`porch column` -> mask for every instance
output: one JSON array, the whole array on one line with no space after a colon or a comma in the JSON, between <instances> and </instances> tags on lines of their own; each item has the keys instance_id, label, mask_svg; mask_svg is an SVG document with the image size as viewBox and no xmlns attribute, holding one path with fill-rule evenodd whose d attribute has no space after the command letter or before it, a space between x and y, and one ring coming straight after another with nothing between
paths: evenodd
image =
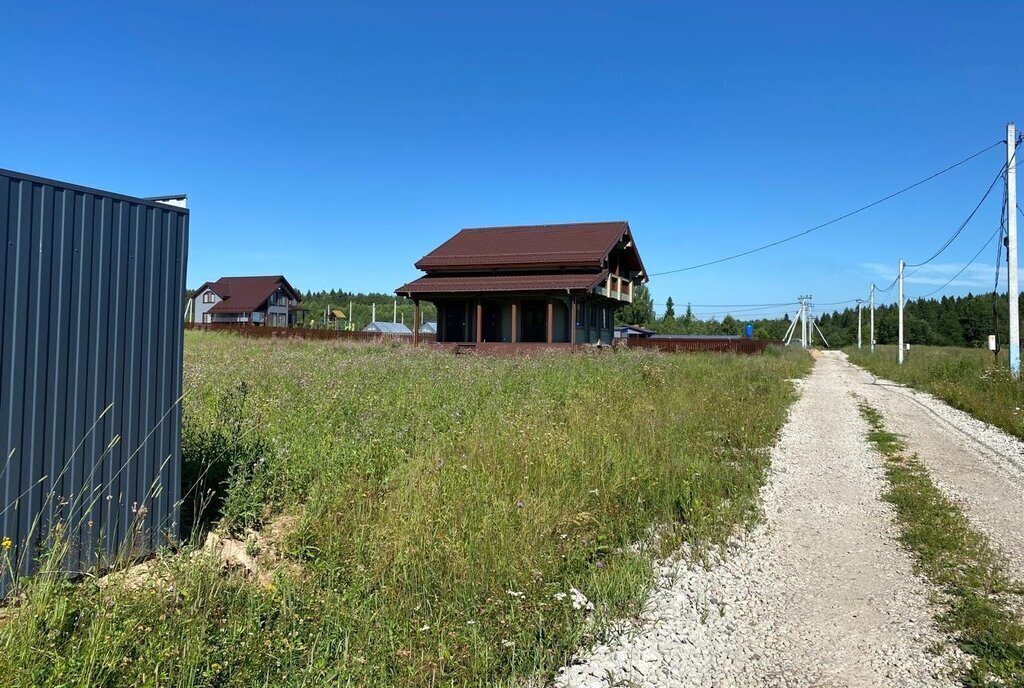
<instances>
[{"instance_id":1,"label":"porch column","mask_svg":"<svg viewBox=\"0 0 1024 688\"><path fill-rule=\"evenodd\" d=\"M413 346L419 346L420 342L420 318L421 318L419 301L418 299L414 301L413 324Z\"/></svg>"},{"instance_id":2,"label":"porch column","mask_svg":"<svg viewBox=\"0 0 1024 688\"><path fill-rule=\"evenodd\" d=\"M575 345L576 341L576 329L577 307L577 302L574 296L571 299L570 329L570 343Z\"/></svg>"},{"instance_id":3,"label":"porch column","mask_svg":"<svg viewBox=\"0 0 1024 688\"><path fill-rule=\"evenodd\" d=\"M518 328L517 324L518 318L518 300L513 300L511 307L511 343L517 343Z\"/></svg>"},{"instance_id":4,"label":"porch column","mask_svg":"<svg viewBox=\"0 0 1024 688\"><path fill-rule=\"evenodd\" d=\"M475 340L478 344L482 342L482 318L483 314L482 307L482 302L478 299L476 302L476 325Z\"/></svg>"},{"instance_id":5,"label":"porch column","mask_svg":"<svg viewBox=\"0 0 1024 688\"><path fill-rule=\"evenodd\" d=\"M553 342L553 299L549 296L547 303L547 323L546 340L549 345Z\"/></svg>"}]
</instances>

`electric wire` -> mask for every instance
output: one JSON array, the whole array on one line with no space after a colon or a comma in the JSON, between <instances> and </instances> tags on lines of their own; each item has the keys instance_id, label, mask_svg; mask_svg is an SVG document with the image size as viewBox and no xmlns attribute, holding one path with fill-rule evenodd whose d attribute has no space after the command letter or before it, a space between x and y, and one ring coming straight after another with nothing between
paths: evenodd
<instances>
[{"instance_id":1,"label":"electric wire","mask_svg":"<svg viewBox=\"0 0 1024 688\"><path fill-rule=\"evenodd\" d=\"M993 330L995 341L995 351L998 352L999 348L999 305L998 300L999 296L998 291L999 287L1003 241L1002 239L1007 230L1008 215L1007 190L1004 186L999 239L996 243L995 270L994 286L992 293L992 302ZM1021 210L1018 204L1017 209Z\"/></svg>"},{"instance_id":2,"label":"electric wire","mask_svg":"<svg viewBox=\"0 0 1024 688\"><path fill-rule=\"evenodd\" d=\"M1000 140L945 168L908 186L854 210L810 228L769 243L734 254L710 261L676 269L650 273L649 278L693 270L729 261L768 249L807 235L865 211L905 193L942 175L966 163L1005 142Z\"/></svg>"},{"instance_id":3,"label":"electric wire","mask_svg":"<svg viewBox=\"0 0 1024 688\"><path fill-rule=\"evenodd\" d=\"M915 297L907 297L907 300L916 300L928 298L940 291L941 291L959 277L967 268L971 266L974 262L989 245L996 236L1002 233L1002 225L996 231L988 237L982 246L970 260L953 276L939 287L926 294Z\"/></svg>"},{"instance_id":4,"label":"electric wire","mask_svg":"<svg viewBox=\"0 0 1024 688\"><path fill-rule=\"evenodd\" d=\"M904 263L904 268L914 268L910 274L912 274L919 268L929 263L943 253L955 240L962 232L970 222L984 203L1000 178L1002 178L1007 166L1004 162L1004 164L994 178L981 198L964 221L959 226L933 254L927 259L919 263Z\"/></svg>"}]
</instances>

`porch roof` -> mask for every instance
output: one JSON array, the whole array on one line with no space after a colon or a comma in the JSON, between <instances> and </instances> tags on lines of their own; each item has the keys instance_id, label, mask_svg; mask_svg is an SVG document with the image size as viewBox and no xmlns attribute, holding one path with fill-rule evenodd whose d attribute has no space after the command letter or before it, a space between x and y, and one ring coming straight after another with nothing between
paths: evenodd
<instances>
[{"instance_id":1,"label":"porch roof","mask_svg":"<svg viewBox=\"0 0 1024 688\"><path fill-rule=\"evenodd\" d=\"M598 273L574 274L527 274L464 276L425 276L404 285L396 290L397 294L409 296L420 296L428 294L506 292L544 292L557 291L586 292L606 281L609 275L608 269Z\"/></svg>"}]
</instances>

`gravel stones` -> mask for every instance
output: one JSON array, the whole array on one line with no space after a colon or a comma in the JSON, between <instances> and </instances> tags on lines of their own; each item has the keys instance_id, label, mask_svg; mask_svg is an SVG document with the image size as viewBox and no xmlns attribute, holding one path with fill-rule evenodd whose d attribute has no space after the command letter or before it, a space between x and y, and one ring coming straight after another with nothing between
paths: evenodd
<instances>
[{"instance_id":1,"label":"gravel stones","mask_svg":"<svg viewBox=\"0 0 1024 688\"><path fill-rule=\"evenodd\" d=\"M962 509L972 524L987 536L1011 561L1013 570L1024 571L1024 471L1024 442L945 403L933 396L874 376L860 368L847 363L849 378L854 382L856 391L883 415L888 430L901 435L909 453L917 455L927 468L935 484ZM835 355L845 362L845 355Z\"/></svg>"},{"instance_id":2,"label":"gravel stones","mask_svg":"<svg viewBox=\"0 0 1024 688\"><path fill-rule=\"evenodd\" d=\"M880 459L866 441L867 427L850 392L859 384L847 373L852 369L840 358L826 355L817 361L772 453L772 472L762 493L765 522L712 553L704 566L682 553L678 559L660 563L657 583L640 618L609 641L590 650L558 674L556 687L637 686L872 686L952 686L947 671L954 652L932 623L926 585L913 573L910 558L898 545L890 507L878 498L885 485Z\"/></svg>"}]
</instances>

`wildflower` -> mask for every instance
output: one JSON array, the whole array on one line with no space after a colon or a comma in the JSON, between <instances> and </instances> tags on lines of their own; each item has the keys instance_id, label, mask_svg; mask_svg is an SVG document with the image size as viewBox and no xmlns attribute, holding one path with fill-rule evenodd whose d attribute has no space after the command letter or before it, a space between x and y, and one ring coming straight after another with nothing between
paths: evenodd
<instances>
[{"instance_id":1,"label":"wildflower","mask_svg":"<svg viewBox=\"0 0 1024 688\"><path fill-rule=\"evenodd\" d=\"M0 546L6 551L10 549L13 543L11 538L5 536L1 542L0 540Z\"/></svg>"},{"instance_id":2,"label":"wildflower","mask_svg":"<svg viewBox=\"0 0 1024 688\"><path fill-rule=\"evenodd\" d=\"M502 646L507 648L514 647L515 643L512 641L508 639L504 639L500 642Z\"/></svg>"},{"instance_id":3,"label":"wildflower","mask_svg":"<svg viewBox=\"0 0 1024 688\"><path fill-rule=\"evenodd\" d=\"M509 596L520 599L525 599L525 592L521 591L515 591L510 589L506 591Z\"/></svg>"},{"instance_id":4,"label":"wildflower","mask_svg":"<svg viewBox=\"0 0 1024 688\"><path fill-rule=\"evenodd\" d=\"M517 500L516 505L517 508L522 509L524 506L524 504L522 500Z\"/></svg>"},{"instance_id":5,"label":"wildflower","mask_svg":"<svg viewBox=\"0 0 1024 688\"><path fill-rule=\"evenodd\" d=\"M420 632L424 632L429 631L430 627L429 625L423 625L419 630Z\"/></svg>"},{"instance_id":6,"label":"wildflower","mask_svg":"<svg viewBox=\"0 0 1024 688\"><path fill-rule=\"evenodd\" d=\"M573 608L577 610L593 611L594 606L581 591L573 587L569 588L569 594L571 595Z\"/></svg>"},{"instance_id":7,"label":"wildflower","mask_svg":"<svg viewBox=\"0 0 1024 688\"><path fill-rule=\"evenodd\" d=\"M211 669L215 672L219 672L222 668L220 664L215 662L211 665Z\"/></svg>"},{"instance_id":8,"label":"wildflower","mask_svg":"<svg viewBox=\"0 0 1024 688\"><path fill-rule=\"evenodd\" d=\"M564 600L567 596L568 597L567 593L563 592L558 592L553 595L553 596L555 600L560 601Z\"/></svg>"}]
</instances>

